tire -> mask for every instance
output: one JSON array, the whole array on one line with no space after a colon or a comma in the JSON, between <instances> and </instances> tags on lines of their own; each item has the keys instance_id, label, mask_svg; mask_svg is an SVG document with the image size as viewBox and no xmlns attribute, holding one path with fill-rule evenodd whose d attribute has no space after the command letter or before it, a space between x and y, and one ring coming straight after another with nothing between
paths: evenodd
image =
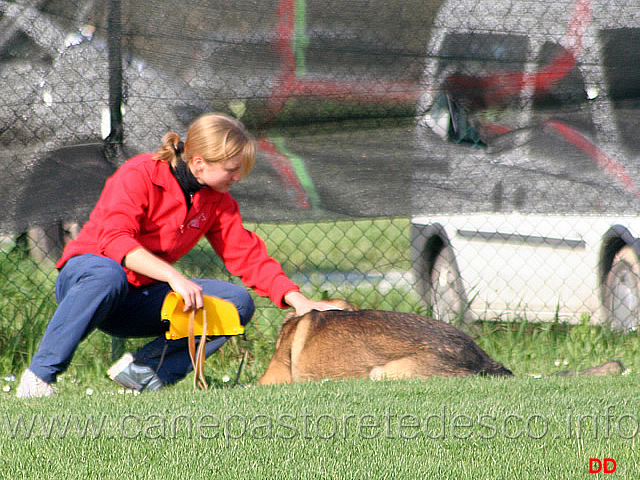
<instances>
[{"instance_id":1,"label":"tire","mask_svg":"<svg viewBox=\"0 0 640 480\"><path fill-rule=\"evenodd\" d=\"M638 330L640 314L640 260L631 246L627 245L620 249L614 258L610 269L606 277L604 289L604 306L607 317L606 321L612 330L623 332Z\"/></svg>"},{"instance_id":2,"label":"tire","mask_svg":"<svg viewBox=\"0 0 640 480\"><path fill-rule=\"evenodd\" d=\"M437 255L430 269L426 295L427 303L431 308L433 317L447 323L457 324L468 323L469 319L468 304L461 277L452 248L446 245Z\"/></svg>"}]
</instances>

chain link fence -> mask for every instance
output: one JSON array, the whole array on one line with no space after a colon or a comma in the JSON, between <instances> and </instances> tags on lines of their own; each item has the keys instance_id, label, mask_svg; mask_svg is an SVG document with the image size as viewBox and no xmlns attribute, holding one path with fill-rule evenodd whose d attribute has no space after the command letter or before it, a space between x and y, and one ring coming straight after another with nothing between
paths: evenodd
<instances>
[{"instance_id":1,"label":"chain link fence","mask_svg":"<svg viewBox=\"0 0 640 480\"><path fill-rule=\"evenodd\" d=\"M620 330L636 330L640 308L640 218L638 110L640 95L640 20L636 4L620 0L499 1L463 0L380 1L288 0L256 1L79 0L0 0L0 72L5 90L0 103L0 159L4 173L0 181L0 262L1 294L0 348L27 362L54 308L55 262L67 240L77 234L99 196L104 181L132 154L155 149L166 130L183 131L198 114L216 110L239 117L256 136L259 150L255 169L234 190L248 225L266 239L270 252L308 295L345 297L365 307L421 311L449 321L528 319L607 323ZM188 274L233 280L205 242L179 263ZM274 336L281 318L276 310L260 299L255 332ZM109 338L91 339L98 352L109 351Z\"/></svg>"}]
</instances>

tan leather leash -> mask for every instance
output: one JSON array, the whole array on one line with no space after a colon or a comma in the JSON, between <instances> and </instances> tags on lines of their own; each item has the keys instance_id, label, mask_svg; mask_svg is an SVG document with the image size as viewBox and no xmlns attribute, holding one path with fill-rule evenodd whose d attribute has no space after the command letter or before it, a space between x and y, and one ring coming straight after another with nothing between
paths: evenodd
<instances>
[{"instance_id":1,"label":"tan leather leash","mask_svg":"<svg viewBox=\"0 0 640 480\"><path fill-rule=\"evenodd\" d=\"M196 352L195 341L195 310L191 311L188 328L188 348L194 371L194 388L209 389L204 374L204 365L206 357L205 353L205 348L207 339L205 333L207 329L207 324L206 309L203 309L203 332ZM238 385L240 375L244 364L248 356L248 350L245 349L234 382L232 386L234 387Z\"/></svg>"},{"instance_id":2,"label":"tan leather leash","mask_svg":"<svg viewBox=\"0 0 640 480\"><path fill-rule=\"evenodd\" d=\"M195 310L191 310L188 326L188 347L190 356L194 371L194 389L200 388L205 389L209 388L204 375L205 349L206 344L207 318L206 309L202 307L203 317L203 328L199 343L196 352L194 327L195 321Z\"/></svg>"}]
</instances>

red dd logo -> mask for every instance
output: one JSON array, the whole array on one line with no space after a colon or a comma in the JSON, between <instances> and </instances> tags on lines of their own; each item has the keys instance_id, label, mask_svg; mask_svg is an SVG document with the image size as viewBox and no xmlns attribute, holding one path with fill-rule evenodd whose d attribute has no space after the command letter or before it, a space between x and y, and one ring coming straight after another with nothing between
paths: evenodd
<instances>
[{"instance_id":1,"label":"red dd logo","mask_svg":"<svg viewBox=\"0 0 640 480\"><path fill-rule=\"evenodd\" d=\"M615 460L611 458L605 458L601 460L597 458L589 458L589 473L598 473L602 471L604 473L612 473L616 471L617 465Z\"/></svg>"}]
</instances>

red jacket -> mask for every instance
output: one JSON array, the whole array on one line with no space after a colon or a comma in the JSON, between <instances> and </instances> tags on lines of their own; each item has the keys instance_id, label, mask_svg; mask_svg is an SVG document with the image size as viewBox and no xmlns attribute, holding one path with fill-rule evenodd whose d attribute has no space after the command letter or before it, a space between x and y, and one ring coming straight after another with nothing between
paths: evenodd
<instances>
[{"instance_id":1,"label":"red jacket","mask_svg":"<svg viewBox=\"0 0 640 480\"><path fill-rule=\"evenodd\" d=\"M152 160L152 153L136 155L119 168L106 182L101 195L88 220L77 237L67 244L57 267L61 268L72 255L93 254L114 259L120 264L130 251L141 246L168 262L173 263L189 252L204 234L231 274L238 276L246 286L253 288L259 295L269 297L278 307L285 308L283 298L286 293L299 288L283 272L280 264L268 255L265 243L254 233L244 229L237 201L228 193L222 193L210 188L203 188L194 195L191 208L188 212L184 195L167 162ZM125 268L130 285L139 286L154 283L153 279Z\"/></svg>"}]
</instances>

